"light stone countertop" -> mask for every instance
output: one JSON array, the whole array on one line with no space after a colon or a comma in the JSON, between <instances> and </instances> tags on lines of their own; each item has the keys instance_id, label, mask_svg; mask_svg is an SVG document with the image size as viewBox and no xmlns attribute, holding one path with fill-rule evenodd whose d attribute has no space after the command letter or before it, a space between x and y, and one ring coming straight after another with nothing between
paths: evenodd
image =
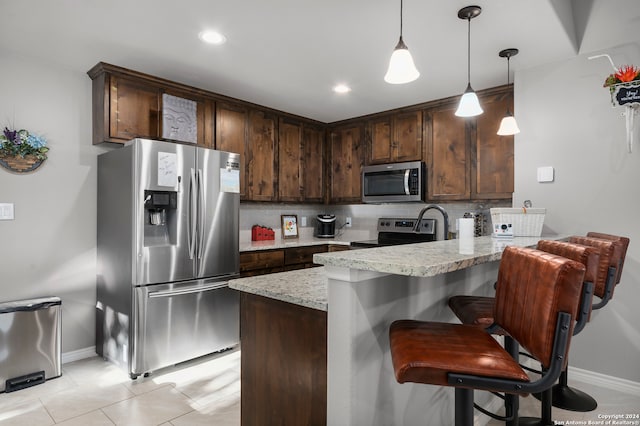
<instances>
[{"instance_id":1,"label":"light stone countertop","mask_svg":"<svg viewBox=\"0 0 640 426\"><path fill-rule=\"evenodd\" d=\"M353 237L338 236L333 238L302 237L294 239L280 239L264 241L241 241L239 245L239 251L244 252L277 249L321 245L327 244L344 245L348 246L353 239Z\"/></svg>"},{"instance_id":2,"label":"light stone countertop","mask_svg":"<svg viewBox=\"0 0 640 426\"><path fill-rule=\"evenodd\" d=\"M327 311L327 280L324 267L311 268L256 276L229 280L229 287L233 289L315 309Z\"/></svg>"},{"instance_id":3,"label":"light stone countertop","mask_svg":"<svg viewBox=\"0 0 640 426\"><path fill-rule=\"evenodd\" d=\"M538 237L518 237L502 240L486 236L473 238L473 254L460 254L460 240L441 241L324 253L314 254L314 262L329 267L346 268L409 276L428 277L455 271L488 262L499 260L505 247L511 245L526 247L535 247L538 241L542 239L560 240L566 236L553 235ZM327 311L327 276L324 266L306 269L229 280L229 288L320 310Z\"/></svg>"},{"instance_id":4,"label":"light stone countertop","mask_svg":"<svg viewBox=\"0 0 640 426\"><path fill-rule=\"evenodd\" d=\"M467 254L461 253L461 240L456 239L451 240L412 244L381 247L366 249L314 254L314 263L332 267L347 268L408 276L429 277L466 268L483 263L499 260L505 247L511 245L526 247L535 247L538 241L542 239L549 239L558 240L565 236L553 235L538 237L516 237L509 239L498 239L487 236L473 238L472 250Z\"/></svg>"}]
</instances>

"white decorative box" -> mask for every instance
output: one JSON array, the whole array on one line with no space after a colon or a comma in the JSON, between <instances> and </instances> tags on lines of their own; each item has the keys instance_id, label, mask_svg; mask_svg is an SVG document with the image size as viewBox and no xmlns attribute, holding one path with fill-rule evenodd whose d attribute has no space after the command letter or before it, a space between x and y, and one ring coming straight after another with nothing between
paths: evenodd
<instances>
[{"instance_id":1,"label":"white decorative box","mask_svg":"<svg viewBox=\"0 0 640 426\"><path fill-rule=\"evenodd\" d=\"M514 237L527 236L537 237L541 235L546 212L546 208L521 208L490 208L492 224L501 223L511 223L513 226Z\"/></svg>"}]
</instances>

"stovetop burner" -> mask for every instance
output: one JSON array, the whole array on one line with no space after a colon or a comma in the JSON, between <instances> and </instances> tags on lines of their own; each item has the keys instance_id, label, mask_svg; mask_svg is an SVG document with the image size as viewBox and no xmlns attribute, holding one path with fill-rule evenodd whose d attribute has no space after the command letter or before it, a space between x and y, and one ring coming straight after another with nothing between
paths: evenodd
<instances>
[{"instance_id":1,"label":"stovetop burner","mask_svg":"<svg viewBox=\"0 0 640 426\"><path fill-rule=\"evenodd\" d=\"M435 237L436 219L422 219L418 232L414 232L414 228L417 220L416 218L379 218L377 227L379 237L375 240L356 241L349 244L353 247L375 247L434 241Z\"/></svg>"}]
</instances>

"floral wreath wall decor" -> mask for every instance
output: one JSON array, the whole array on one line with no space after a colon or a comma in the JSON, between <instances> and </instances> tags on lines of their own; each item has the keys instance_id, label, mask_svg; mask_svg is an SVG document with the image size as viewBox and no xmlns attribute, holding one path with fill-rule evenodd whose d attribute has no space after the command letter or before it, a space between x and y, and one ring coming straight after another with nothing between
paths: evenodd
<instances>
[{"instance_id":1,"label":"floral wreath wall decor","mask_svg":"<svg viewBox=\"0 0 640 426\"><path fill-rule=\"evenodd\" d=\"M610 91L612 105L615 107L623 106L625 109L622 115L625 117L626 131L626 140L629 154L631 153L634 139L634 118L640 109L640 68L632 65L625 65L619 68L616 67L608 54L603 54L590 57L587 59L592 59L602 57L608 58L615 72L607 77L602 87L608 87Z\"/></svg>"},{"instance_id":2,"label":"floral wreath wall decor","mask_svg":"<svg viewBox=\"0 0 640 426\"><path fill-rule=\"evenodd\" d=\"M25 129L17 130L11 130L6 126L0 137L0 165L6 169L16 173L25 173L33 171L39 167L47 158L48 149L46 140L42 137L31 133Z\"/></svg>"}]
</instances>

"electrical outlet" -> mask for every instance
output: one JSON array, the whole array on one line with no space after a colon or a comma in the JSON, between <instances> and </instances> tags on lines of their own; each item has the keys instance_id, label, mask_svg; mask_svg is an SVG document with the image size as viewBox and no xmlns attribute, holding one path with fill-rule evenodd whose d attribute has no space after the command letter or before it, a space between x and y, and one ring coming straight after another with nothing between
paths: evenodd
<instances>
[{"instance_id":1,"label":"electrical outlet","mask_svg":"<svg viewBox=\"0 0 640 426\"><path fill-rule=\"evenodd\" d=\"M345 226L347 227L351 227L352 225L352 218L350 217L346 217L345 222Z\"/></svg>"},{"instance_id":2,"label":"electrical outlet","mask_svg":"<svg viewBox=\"0 0 640 426\"><path fill-rule=\"evenodd\" d=\"M301 219L301 227L306 227L307 225L307 218L306 216L302 216Z\"/></svg>"}]
</instances>

